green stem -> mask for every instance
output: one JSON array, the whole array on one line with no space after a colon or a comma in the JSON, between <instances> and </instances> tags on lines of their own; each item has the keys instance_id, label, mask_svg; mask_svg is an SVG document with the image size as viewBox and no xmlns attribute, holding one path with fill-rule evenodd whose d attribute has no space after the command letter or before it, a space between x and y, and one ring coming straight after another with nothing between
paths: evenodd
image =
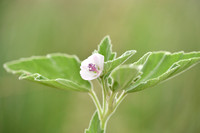
<instances>
[{"instance_id":1,"label":"green stem","mask_svg":"<svg viewBox=\"0 0 200 133\"><path fill-rule=\"evenodd\" d=\"M124 91L123 91L117 100L114 108L117 108L118 106L123 100L126 96L128 94Z\"/></svg>"},{"instance_id":2,"label":"green stem","mask_svg":"<svg viewBox=\"0 0 200 133\"><path fill-rule=\"evenodd\" d=\"M104 130L105 133L106 129L107 122L111 116L115 111L116 109L127 94L124 90L118 98L117 97L117 93L110 91L106 79L102 78L100 80L100 78L98 79L99 83L101 83L102 90L103 108L101 107L98 97L97 98L96 94L92 88L91 91L89 93L92 98L95 105L98 111L99 116L101 123L101 129Z\"/></svg>"},{"instance_id":3,"label":"green stem","mask_svg":"<svg viewBox=\"0 0 200 133\"><path fill-rule=\"evenodd\" d=\"M107 105L108 107L107 106L107 111L104 115L103 113L103 119L101 120L102 126L101 124L102 128L103 130L104 128L104 132L106 130L106 126L107 122L111 116L116 110L119 105L123 100L127 94L126 93L124 90L116 101L115 97L116 99L116 93L114 93L112 92L109 98Z\"/></svg>"},{"instance_id":4,"label":"green stem","mask_svg":"<svg viewBox=\"0 0 200 133\"><path fill-rule=\"evenodd\" d=\"M103 113L103 119L101 121L102 130L103 128L105 130L107 122L112 114L112 112L113 114L115 109L113 107L114 97L115 99L115 94L113 94L112 91L108 101L107 102L107 108L106 112Z\"/></svg>"},{"instance_id":5,"label":"green stem","mask_svg":"<svg viewBox=\"0 0 200 133\"><path fill-rule=\"evenodd\" d=\"M102 109L99 101L96 94L92 88L91 91L89 93L92 98L93 101L98 111L98 113L100 117L101 118L103 114L102 113Z\"/></svg>"},{"instance_id":6,"label":"green stem","mask_svg":"<svg viewBox=\"0 0 200 133\"><path fill-rule=\"evenodd\" d=\"M101 79L102 86L102 90L103 98L102 97L103 101L103 115L106 111L106 101L107 91L108 93L107 88L107 84L105 82L104 78Z\"/></svg>"}]
</instances>

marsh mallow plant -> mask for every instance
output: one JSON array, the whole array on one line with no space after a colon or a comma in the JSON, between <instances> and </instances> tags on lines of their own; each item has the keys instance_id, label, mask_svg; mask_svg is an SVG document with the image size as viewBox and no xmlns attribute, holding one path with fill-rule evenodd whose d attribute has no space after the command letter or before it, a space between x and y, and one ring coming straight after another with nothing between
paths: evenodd
<instances>
[{"instance_id":1,"label":"marsh mallow plant","mask_svg":"<svg viewBox=\"0 0 200 133\"><path fill-rule=\"evenodd\" d=\"M26 79L56 88L60 89L76 91L86 93L90 95L96 107L96 110L93 115L88 128L84 133L105 133L107 121L117 108L123 99L129 94L149 88L154 86L173 77L190 68L199 62L200 62L200 51L187 53L181 52L172 53L164 51L152 52L148 52L137 61L130 64L123 64L137 52L133 50L128 51L118 57L116 56L116 52L112 52L112 48L110 39L107 35L101 42L98 47L88 58L81 62L77 56L58 53L50 54L46 56L35 56L28 58L24 58L4 64L4 68L9 72L20 75L18 79ZM102 104L94 91L94 85L92 84L92 80L96 80L100 83L102 90Z\"/></svg>"}]
</instances>

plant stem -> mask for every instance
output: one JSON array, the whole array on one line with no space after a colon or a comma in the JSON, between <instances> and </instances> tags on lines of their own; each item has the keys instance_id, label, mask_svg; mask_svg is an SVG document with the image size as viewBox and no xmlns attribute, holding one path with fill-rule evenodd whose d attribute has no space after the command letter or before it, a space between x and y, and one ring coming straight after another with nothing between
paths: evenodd
<instances>
[{"instance_id":1,"label":"plant stem","mask_svg":"<svg viewBox=\"0 0 200 133\"><path fill-rule=\"evenodd\" d=\"M118 106L123 100L126 96L128 94L124 91L123 91L117 100L115 106L116 109Z\"/></svg>"},{"instance_id":2,"label":"plant stem","mask_svg":"<svg viewBox=\"0 0 200 133\"><path fill-rule=\"evenodd\" d=\"M101 124L102 130L103 128L105 132L106 129L106 126L107 122L112 115L116 110L119 105L123 100L127 94L126 93L124 90L116 101L115 97L116 99L116 93L112 92L111 93L110 98L109 96L109 100L107 100L107 110L104 114L103 112L103 120L102 118L101 122L102 126Z\"/></svg>"},{"instance_id":3,"label":"plant stem","mask_svg":"<svg viewBox=\"0 0 200 133\"><path fill-rule=\"evenodd\" d=\"M96 94L92 88L91 91L89 93L92 98L93 101L98 111L98 113L101 119L102 115L102 109L99 101Z\"/></svg>"},{"instance_id":4,"label":"plant stem","mask_svg":"<svg viewBox=\"0 0 200 133\"><path fill-rule=\"evenodd\" d=\"M115 108L114 110L113 105L113 104L115 96L111 91L111 94L107 102L107 108L106 112L103 113L103 117L101 121L102 130L103 128L105 130L106 129L106 125L108 120L110 117L112 113L114 113Z\"/></svg>"},{"instance_id":5,"label":"plant stem","mask_svg":"<svg viewBox=\"0 0 200 133\"><path fill-rule=\"evenodd\" d=\"M99 78L98 80L101 84L102 90L103 108L102 108L98 98L94 90L92 88L91 91L89 93L97 109L99 116L99 118L101 122L101 129L104 130L105 133L106 129L107 122L111 116L115 111L121 102L127 94L125 91L122 92L118 98L117 97L117 93L110 90L108 85L106 79L102 78L101 79Z\"/></svg>"},{"instance_id":6,"label":"plant stem","mask_svg":"<svg viewBox=\"0 0 200 133\"><path fill-rule=\"evenodd\" d=\"M106 111L106 103L107 89L107 84L105 82L104 78L101 79L102 87L102 91L103 99L102 97L103 101L103 115Z\"/></svg>"}]
</instances>

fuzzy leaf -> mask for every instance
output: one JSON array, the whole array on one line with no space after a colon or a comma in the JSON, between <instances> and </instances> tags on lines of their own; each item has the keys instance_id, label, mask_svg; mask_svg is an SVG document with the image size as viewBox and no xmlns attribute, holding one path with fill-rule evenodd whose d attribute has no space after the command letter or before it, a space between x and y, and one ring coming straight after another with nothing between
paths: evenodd
<instances>
[{"instance_id":1,"label":"fuzzy leaf","mask_svg":"<svg viewBox=\"0 0 200 133\"><path fill-rule=\"evenodd\" d=\"M90 122L89 128L85 130L85 133L104 133L104 130L101 129L101 126L97 111L96 111L93 116Z\"/></svg>"},{"instance_id":2,"label":"fuzzy leaf","mask_svg":"<svg viewBox=\"0 0 200 133\"><path fill-rule=\"evenodd\" d=\"M112 71L120 65L124 63L126 61L133 55L137 52L134 50L129 50L131 51L127 51L119 57L113 60L105 62L104 67L104 71L105 77L109 76Z\"/></svg>"},{"instance_id":3,"label":"fuzzy leaf","mask_svg":"<svg viewBox=\"0 0 200 133\"><path fill-rule=\"evenodd\" d=\"M115 52L112 52L112 46L111 41L109 36L108 36L104 37L104 38L101 42L98 48L98 53L104 56L104 61L106 62L110 60L113 60L115 58L116 54Z\"/></svg>"},{"instance_id":4,"label":"fuzzy leaf","mask_svg":"<svg viewBox=\"0 0 200 133\"><path fill-rule=\"evenodd\" d=\"M26 79L46 85L61 89L65 89L70 90L87 92L91 89L91 85L90 82L83 80L80 76L80 63L79 59L75 56L71 56L64 54L49 54L46 56L36 56L28 58L24 58L19 60L14 61L4 64L4 68L9 72L20 75L19 79Z\"/></svg>"},{"instance_id":5,"label":"fuzzy leaf","mask_svg":"<svg viewBox=\"0 0 200 133\"><path fill-rule=\"evenodd\" d=\"M132 83L126 90L130 93L130 92L134 92L142 90L156 85L161 82L171 78L190 68L196 64L200 62L200 52L194 52L188 53L180 52L176 53L162 52L150 52L146 54L140 59L135 63L133 65L141 67L141 73L142 73L137 81Z\"/></svg>"},{"instance_id":6,"label":"fuzzy leaf","mask_svg":"<svg viewBox=\"0 0 200 133\"><path fill-rule=\"evenodd\" d=\"M111 77L113 78L113 84L112 89L113 91L122 90L126 89L133 81L138 76L139 72L138 68L134 66L130 65L123 65L119 67L111 73Z\"/></svg>"}]
</instances>

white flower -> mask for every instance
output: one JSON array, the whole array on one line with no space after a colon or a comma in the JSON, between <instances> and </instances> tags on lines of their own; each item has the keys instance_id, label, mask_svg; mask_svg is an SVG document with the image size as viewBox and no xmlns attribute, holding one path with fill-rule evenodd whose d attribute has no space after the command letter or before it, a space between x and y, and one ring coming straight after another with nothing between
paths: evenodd
<instances>
[{"instance_id":1,"label":"white flower","mask_svg":"<svg viewBox=\"0 0 200 133\"><path fill-rule=\"evenodd\" d=\"M80 69L81 68L80 74L83 79L86 80L92 80L98 78L101 74L103 70L104 64L104 56L100 54L96 53L90 56L86 59L83 61L82 61L81 65Z\"/></svg>"}]
</instances>

